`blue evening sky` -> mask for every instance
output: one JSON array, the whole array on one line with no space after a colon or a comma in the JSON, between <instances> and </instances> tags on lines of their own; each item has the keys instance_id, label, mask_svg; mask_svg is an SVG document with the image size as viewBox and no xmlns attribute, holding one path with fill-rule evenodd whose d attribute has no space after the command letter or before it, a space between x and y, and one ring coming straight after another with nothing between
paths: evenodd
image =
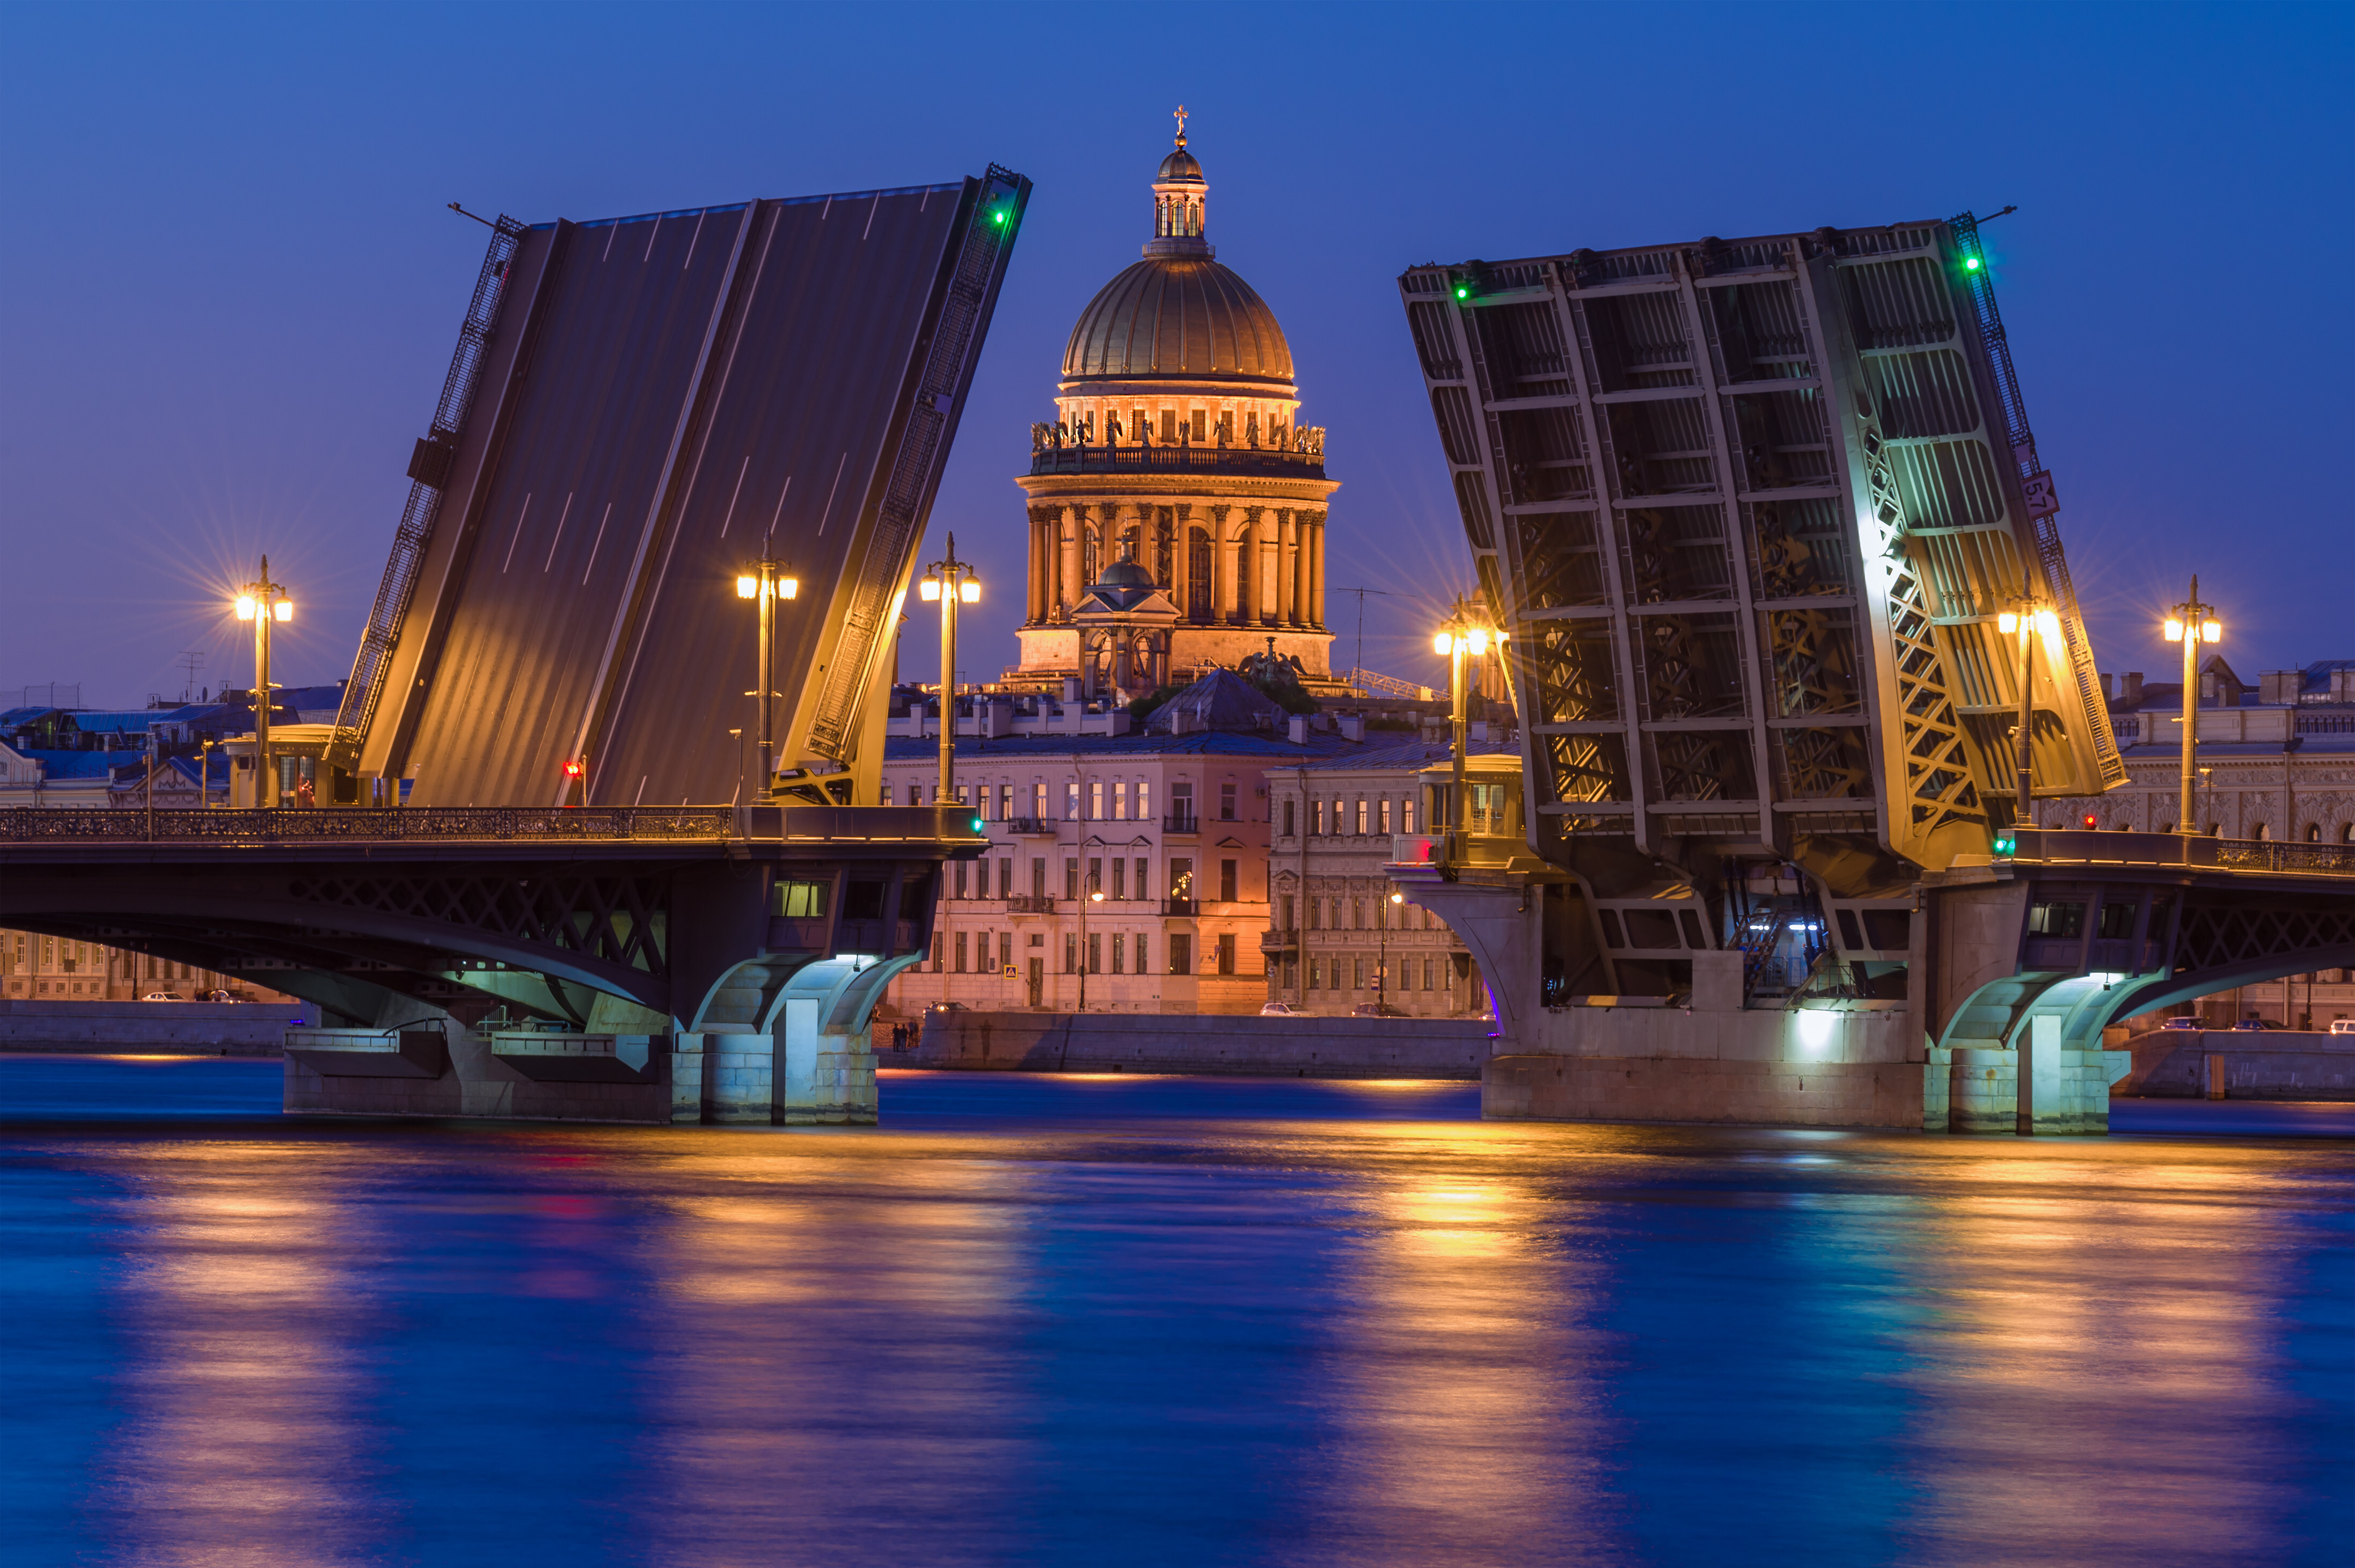
<instances>
[{"instance_id":1,"label":"blue evening sky","mask_svg":"<svg viewBox=\"0 0 2355 1568\"><path fill-rule=\"evenodd\" d=\"M2243 674L2355 653L2350 617L2348 169L2355 13L2344 6L1930 5L1092 5L9 6L0 10L0 687L76 680L92 703L178 691L183 650L206 654L205 684L248 681L223 592L263 549L302 604L281 678L328 681L347 672L484 244L445 202L541 221L952 178L999 161L1038 186L932 525L980 561L995 591L967 628L967 679L1012 661L1023 560L1019 472L1073 318L1149 233L1146 183L1182 100L1210 181L1210 238L1280 315L1337 478L1328 576L1337 668L1349 665L1361 584L1368 665L1428 681L1432 607L1470 575L1393 283L1403 265L2021 208L1988 230L2004 311L2103 669L2168 669L2150 623L2195 571L2229 623L2224 651ZM937 664L921 624L904 649L911 677Z\"/></svg>"}]
</instances>

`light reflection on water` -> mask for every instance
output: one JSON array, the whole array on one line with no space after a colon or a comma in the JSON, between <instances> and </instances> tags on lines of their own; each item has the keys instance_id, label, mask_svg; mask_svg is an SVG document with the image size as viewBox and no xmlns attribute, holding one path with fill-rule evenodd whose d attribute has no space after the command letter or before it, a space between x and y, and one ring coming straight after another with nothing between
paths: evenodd
<instances>
[{"instance_id":1,"label":"light reflection on water","mask_svg":"<svg viewBox=\"0 0 2355 1568\"><path fill-rule=\"evenodd\" d=\"M1479 1123L1466 1087L890 1074L879 1132L319 1125L276 1118L274 1063L0 1057L0 1454L8 1563L1276 1563L2345 1562L2355 1456L2355 1150L2328 1139L2117 1138L2088 1142Z\"/></svg>"}]
</instances>

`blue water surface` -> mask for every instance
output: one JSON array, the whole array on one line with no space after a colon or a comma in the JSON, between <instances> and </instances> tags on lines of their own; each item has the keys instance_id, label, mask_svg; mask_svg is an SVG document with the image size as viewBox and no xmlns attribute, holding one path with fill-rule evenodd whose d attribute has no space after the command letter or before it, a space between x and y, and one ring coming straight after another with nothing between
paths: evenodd
<instances>
[{"instance_id":1,"label":"blue water surface","mask_svg":"<svg viewBox=\"0 0 2355 1568\"><path fill-rule=\"evenodd\" d=\"M280 1117L274 1061L0 1056L0 1559L11 1563L2343 1563L2355 1523L2355 1119L2345 1108L2136 1102L2108 1140L1480 1123L1475 1085L887 1072L880 1129L741 1129L310 1121Z\"/></svg>"}]
</instances>

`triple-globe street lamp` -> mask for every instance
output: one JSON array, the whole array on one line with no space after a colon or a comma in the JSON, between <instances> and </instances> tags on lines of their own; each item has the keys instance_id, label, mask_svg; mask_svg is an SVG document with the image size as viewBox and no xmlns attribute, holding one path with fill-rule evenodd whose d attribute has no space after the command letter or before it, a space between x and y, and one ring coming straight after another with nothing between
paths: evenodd
<instances>
[{"instance_id":1,"label":"triple-globe street lamp","mask_svg":"<svg viewBox=\"0 0 2355 1568\"><path fill-rule=\"evenodd\" d=\"M2215 607L2200 601L2197 576L2192 576L2187 601L2175 606L2163 622L2163 635L2166 641L2179 643L2182 648L2182 736L2180 749L2179 830L2187 835L2198 832L2195 818L2195 774L2199 648L2222 642L2222 627Z\"/></svg>"},{"instance_id":2,"label":"triple-globe street lamp","mask_svg":"<svg viewBox=\"0 0 2355 1568\"><path fill-rule=\"evenodd\" d=\"M256 581L240 588L235 604L237 618L254 623L254 684L256 791L254 804L261 808L275 807L278 803L278 779L272 757L270 737L272 630L274 624L292 622L293 607L287 586L272 581L265 554Z\"/></svg>"}]
</instances>

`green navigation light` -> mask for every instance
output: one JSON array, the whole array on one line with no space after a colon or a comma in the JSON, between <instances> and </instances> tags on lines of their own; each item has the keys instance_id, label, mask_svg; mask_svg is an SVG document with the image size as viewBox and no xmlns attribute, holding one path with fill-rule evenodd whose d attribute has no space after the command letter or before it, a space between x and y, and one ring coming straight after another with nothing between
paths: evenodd
<instances>
[{"instance_id":1,"label":"green navigation light","mask_svg":"<svg viewBox=\"0 0 2355 1568\"><path fill-rule=\"evenodd\" d=\"M1965 267L1966 271L1975 271L1979 269L1981 262L1977 257L1966 259Z\"/></svg>"},{"instance_id":2,"label":"green navigation light","mask_svg":"<svg viewBox=\"0 0 2355 1568\"><path fill-rule=\"evenodd\" d=\"M1998 856L2013 856L2016 852L2016 837L2010 835L1997 836L1993 842L1993 852Z\"/></svg>"},{"instance_id":3,"label":"green navigation light","mask_svg":"<svg viewBox=\"0 0 2355 1568\"><path fill-rule=\"evenodd\" d=\"M977 816L970 818L970 830L977 836L984 832L984 818Z\"/></svg>"},{"instance_id":4,"label":"green navigation light","mask_svg":"<svg viewBox=\"0 0 2355 1568\"><path fill-rule=\"evenodd\" d=\"M998 209L993 214L993 221L1001 226L1007 222L1007 215L1004 209Z\"/></svg>"},{"instance_id":5,"label":"green navigation light","mask_svg":"<svg viewBox=\"0 0 2355 1568\"><path fill-rule=\"evenodd\" d=\"M1455 291L1455 296L1459 300L1468 299L1470 290L1466 287L1459 285Z\"/></svg>"}]
</instances>

